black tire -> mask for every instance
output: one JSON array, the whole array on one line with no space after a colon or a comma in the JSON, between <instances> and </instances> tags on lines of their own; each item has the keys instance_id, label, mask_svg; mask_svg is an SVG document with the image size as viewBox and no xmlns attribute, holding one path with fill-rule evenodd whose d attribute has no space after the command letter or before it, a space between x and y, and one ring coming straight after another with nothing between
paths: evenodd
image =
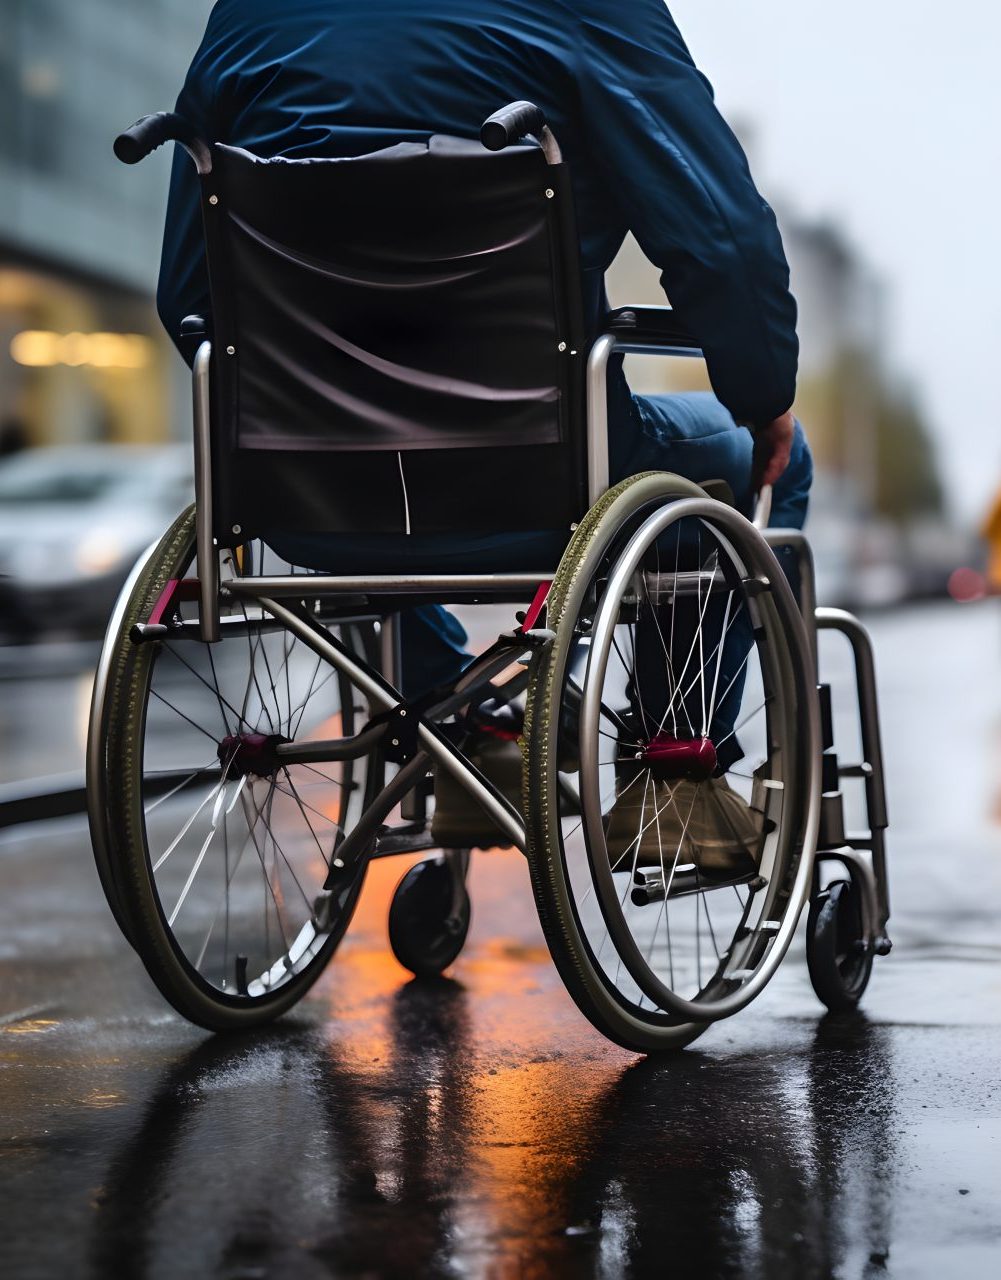
<instances>
[{"instance_id":1,"label":"black tire","mask_svg":"<svg viewBox=\"0 0 1001 1280\"><path fill-rule=\"evenodd\" d=\"M465 885L465 868L468 855L460 852L451 852L442 856L423 860L411 868L399 882L390 907L388 926L391 949L400 964L419 978L438 977L453 963L460 953L467 937L471 918L471 900Z\"/></svg>"},{"instance_id":2,"label":"black tire","mask_svg":"<svg viewBox=\"0 0 1001 1280\"><path fill-rule=\"evenodd\" d=\"M526 713L523 806L527 822L529 868L540 919L553 960L568 990L582 1012L603 1035L630 1050L645 1053L673 1051L692 1043L717 1015L708 1004L687 1015L669 1005L626 998L588 939L565 851L561 809L559 771L566 766L559 739L566 740L565 697L580 622L585 628L593 617L612 564L639 525L658 510L686 498L706 499L698 485L666 473L648 473L630 478L607 492L585 517L562 560L547 601L547 625L556 635L534 657ZM774 582L761 608L768 609L772 633L780 638L783 660L775 664L786 719L784 739L787 749L794 739L792 723L802 721L803 731L796 750L787 751L788 781L779 875L766 891L776 919L783 921L783 952L809 890L812 807L807 801L816 781L812 755L819 759L815 719L811 714L812 685L806 669L805 640L791 594L776 565L767 575ZM765 949L755 953L754 965L762 965ZM738 939L744 921L738 921L734 938ZM588 859L591 842L585 831Z\"/></svg>"},{"instance_id":3,"label":"black tire","mask_svg":"<svg viewBox=\"0 0 1001 1280\"><path fill-rule=\"evenodd\" d=\"M92 722L105 737L92 754L97 763L92 819L104 813L104 847L98 853L99 870L116 917L160 992L187 1019L212 1031L242 1030L268 1023L296 1003L323 972L349 925L364 880L364 866L322 903L310 897L314 935L299 968L296 956L277 978L267 970L268 989L257 992L237 977L226 991L204 976L176 937L160 895L147 837L148 799L144 761L147 754L147 715L155 669L169 643L133 644L128 635L132 626L147 620L169 581L183 578L194 562L194 508L187 509L168 530L137 577L119 626L103 705ZM355 772L344 786L356 816L379 787L379 766L373 758L350 762ZM346 736L359 728L352 690L338 673L333 686L343 708L342 731ZM375 640L367 634L355 637L372 660ZM224 639L215 649L214 663L221 663L220 648L237 641ZM219 757L219 771L226 786L229 766ZM275 849L271 851L277 879L283 874ZM289 720L300 711L289 695ZM227 930L230 879L225 880ZM187 641L182 659L198 644ZM233 957L238 976L241 962L245 957ZM221 822L225 828L231 810L227 808ZM255 809L251 828L262 814ZM242 562L253 565L255 556Z\"/></svg>"},{"instance_id":4,"label":"black tire","mask_svg":"<svg viewBox=\"0 0 1001 1280\"><path fill-rule=\"evenodd\" d=\"M819 999L831 1012L847 1012L857 1007L870 979L874 952L865 939L862 891L857 879L851 873L849 880L836 880L812 899L808 916L806 946L808 969L812 985Z\"/></svg>"}]
</instances>

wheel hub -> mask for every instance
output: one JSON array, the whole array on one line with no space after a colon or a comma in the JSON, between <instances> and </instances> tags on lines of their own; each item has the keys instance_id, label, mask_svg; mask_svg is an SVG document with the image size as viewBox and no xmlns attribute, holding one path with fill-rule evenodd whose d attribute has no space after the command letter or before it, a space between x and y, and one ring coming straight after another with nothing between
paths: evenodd
<instances>
[{"instance_id":1,"label":"wheel hub","mask_svg":"<svg viewBox=\"0 0 1001 1280\"><path fill-rule=\"evenodd\" d=\"M277 774L282 764L277 752L277 746L292 740L277 734L244 733L223 737L216 751L221 764L231 775L270 778Z\"/></svg>"},{"instance_id":2,"label":"wheel hub","mask_svg":"<svg viewBox=\"0 0 1001 1280\"><path fill-rule=\"evenodd\" d=\"M717 768L717 755L715 747L709 738L680 739L665 733L658 733L641 748L640 757L655 779L669 781L687 778L697 781L704 781L713 776Z\"/></svg>"}]
</instances>

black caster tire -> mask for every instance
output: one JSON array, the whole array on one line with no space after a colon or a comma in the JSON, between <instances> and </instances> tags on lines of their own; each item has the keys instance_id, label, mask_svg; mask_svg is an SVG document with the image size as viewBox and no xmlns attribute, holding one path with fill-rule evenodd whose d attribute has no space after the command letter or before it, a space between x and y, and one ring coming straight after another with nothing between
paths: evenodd
<instances>
[{"instance_id":1,"label":"black caster tire","mask_svg":"<svg viewBox=\"0 0 1001 1280\"><path fill-rule=\"evenodd\" d=\"M869 982L873 960L873 949L865 945L863 926L862 892L856 878L834 882L811 900L807 926L807 960L810 979L818 998L831 1012L847 1012L857 1006Z\"/></svg>"},{"instance_id":2,"label":"black caster tire","mask_svg":"<svg viewBox=\"0 0 1001 1280\"><path fill-rule=\"evenodd\" d=\"M397 887L390 907L388 924L390 945L398 962L418 978L438 977L453 963L460 953L467 937L471 918L471 901L464 882L467 854L454 853L420 861L406 873Z\"/></svg>"}]
</instances>

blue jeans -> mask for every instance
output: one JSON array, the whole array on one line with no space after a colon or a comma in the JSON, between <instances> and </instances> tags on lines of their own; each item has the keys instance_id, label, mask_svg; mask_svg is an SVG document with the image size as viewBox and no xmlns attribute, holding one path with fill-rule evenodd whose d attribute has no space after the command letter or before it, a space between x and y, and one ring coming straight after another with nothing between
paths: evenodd
<instances>
[{"instance_id":1,"label":"blue jeans","mask_svg":"<svg viewBox=\"0 0 1001 1280\"><path fill-rule=\"evenodd\" d=\"M635 683L630 701L642 708L646 725L664 724L671 703L662 635L671 635L671 663L677 673L687 669L694 655L697 631L710 639L705 651L709 683L722 692L705 726L702 685L694 669L680 681L690 691L673 710L666 730L685 734L706 732L718 747L719 763L725 770L743 756L735 728L743 697L747 655L753 643L751 619L746 608L729 617L723 593L705 600L701 610L694 598L677 602L668 625L661 629L648 617L635 630ZM616 478L646 470L666 470L697 481L722 478L730 485L737 508L750 517L754 500L751 480L753 441L750 432L737 427L730 415L710 392L633 398L634 412L640 430L610 440L612 471ZM801 427L797 422L789 466L774 488L770 524L775 527L803 528L812 476L812 458ZM679 550L691 560L681 567L698 568L698 548L683 546ZM787 551L777 553L788 577L796 571ZM724 636L717 671L714 637ZM673 539L665 550L676 555Z\"/></svg>"},{"instance_id":2,"label":"blue jeans","mask_svg":"<svg viewBox=\"0 0 1001 1280\"><path fill-rule=\"evenodd\" d=\"M729 483L739 510L750 516L753 501L751 482L752 437L709 392L649 396L612 396L618 403L610 433L610 468L612 483L645 470L671 471L696 482L719 478ZM335 572L508 571L554 565L564 549L551 534L520 533L456 539L452 535L426 536L405 543L396 535L353 535L338 538L334 555L332 540L306 535L270 539L277 552L295 563ZM402 613L402 683L404 695L414 698L429 688L454 681L471 658L465 649L467 636L457 619L441 606L421 606ZM811 454L801 426L797 423L790 464L773 491L772 526L803 528L813 471ZM740 665L749 642L734 626L724 650L724 666ZM739 705L736 685L720 715L725 720Z\"/></svg>"}]
</instances>

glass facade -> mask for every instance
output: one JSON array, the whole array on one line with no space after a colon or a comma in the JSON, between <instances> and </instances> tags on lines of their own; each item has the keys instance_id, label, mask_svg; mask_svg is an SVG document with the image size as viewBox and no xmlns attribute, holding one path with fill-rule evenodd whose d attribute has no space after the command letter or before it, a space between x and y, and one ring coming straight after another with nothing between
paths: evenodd
<instances>
[{"instance_id":1,"label":"glass facade","mask_svg":"<svg viewBox=\"0 0 1001 1280\"><path fill-rule=\"evenodd\" d=\"M92 439L156 439L185 427L187 410L183 373L159 329L152 306L170 156L166 148L133 169L117 163L110 148L116 133L142 114L171 107L212 5L207 0L81 0L0 0L0 435L39 444Z\"/></svg>"}]
</instances>

